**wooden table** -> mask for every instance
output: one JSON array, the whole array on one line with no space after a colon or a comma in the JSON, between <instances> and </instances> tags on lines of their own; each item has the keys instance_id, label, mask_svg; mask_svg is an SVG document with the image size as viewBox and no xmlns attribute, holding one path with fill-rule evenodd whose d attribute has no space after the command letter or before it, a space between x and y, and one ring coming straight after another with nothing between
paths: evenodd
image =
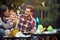
<instances>
[{"instance_id":1,"label":"wooden table","mask_svg":"<svg viewBox=\"0 0 60 40\"><path fill-rule=\"evenodd\" d=\"M53 40L58 40L57 37L59 35L60 35L59 33L55 33L47 34L39 34L27 33L23 33L26 35L36 36L37 39L35 40L41 40L37 38L39 37L39 36L43 38L44 38L45 35L46 39L43 40L50 40L50 38ZM26 40L24 39L29 40L30 40L31 37L4 37L4 39L9 40L9 39L14 40L18 39L21 40Z\"/></svg>"},{"instance_id":2,"label":"wooden table","mask_svg":"<svg viewBox=\"0 0 60 40\"><path fill-rule=\"evenodd\" d=\"M21 40L30 40L31 37L4 37L5 40L18 40L16 39Z\"/></svg>"},{"instance_id":3,"label":"wooden table","mask_svg":"<svg viewBox=\"0 0 60 40\"><path fill-rule=\"evenodd\" d=\"M45 35L46 39L44 40L50 40L50 39L54 40L58 40L57 37L59 35L60 35L59 33L55 33L45 34L44 33L40 34L36 34L28 33L23 33L26 35L30 34L32 36L36 36L37 38L36 40L41 40L39 39L38 39L39 36L43 38Z\"/></svg>"}]
</instances>

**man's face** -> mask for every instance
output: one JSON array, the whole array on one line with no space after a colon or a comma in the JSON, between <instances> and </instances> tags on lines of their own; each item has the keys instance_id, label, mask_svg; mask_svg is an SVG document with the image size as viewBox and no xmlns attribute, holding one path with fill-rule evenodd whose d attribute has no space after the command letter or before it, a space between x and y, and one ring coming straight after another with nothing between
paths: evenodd
<instances>
[{"instance_id":1,"label":"man's face","mask_svg":"<svg viewBox=\"0 0 60 40\"><path fill-rule=\"evenodd\" d=\"M26 8L25 12L25 16L30 16L31 15L31 11L30 10L32 9Z\"/></svg>"}]
</instances>

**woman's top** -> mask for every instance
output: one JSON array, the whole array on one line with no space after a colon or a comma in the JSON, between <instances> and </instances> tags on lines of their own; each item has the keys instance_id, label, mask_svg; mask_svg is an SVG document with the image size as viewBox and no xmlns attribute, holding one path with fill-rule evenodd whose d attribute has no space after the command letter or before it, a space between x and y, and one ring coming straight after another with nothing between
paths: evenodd
<instances>
[{"instance_id":1,"label":"woman's top","mask_svg":"<svg viewBox=\"0 0 60 40\"><path fill-rule=\"evenodd\" d=\"M4 23L1 18L0 16L0 28L4 28L5 29L10 28L10 25L8 23Z\"/></svg>"}]
</instances>

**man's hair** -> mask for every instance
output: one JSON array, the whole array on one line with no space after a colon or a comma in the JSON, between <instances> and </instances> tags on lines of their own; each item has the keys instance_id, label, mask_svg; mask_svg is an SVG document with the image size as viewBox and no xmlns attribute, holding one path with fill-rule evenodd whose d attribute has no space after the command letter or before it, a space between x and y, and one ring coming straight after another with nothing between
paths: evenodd
<instances>
[{"instance_id":1,"label":"man's hair","mask_svg":"<svg viewBox=\"0 0 60 40\"><path fill-rule=\"evenodd\" d=\"M32 11L34 10L32 5L27 5L26 8L31 9L30 12L34 12Z\"/></svg>"}]
</instances>

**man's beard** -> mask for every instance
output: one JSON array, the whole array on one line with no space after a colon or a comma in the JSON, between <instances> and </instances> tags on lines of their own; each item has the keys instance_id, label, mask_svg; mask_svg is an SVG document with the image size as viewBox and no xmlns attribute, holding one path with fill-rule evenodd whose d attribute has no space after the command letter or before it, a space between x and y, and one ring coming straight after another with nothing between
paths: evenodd
<instances>
[{"instance_id":1,"label":"man's beard","mask_svg":"<svg viewBox=\"0 0 60 40\"><path fill-rule=\"evenodd\" d=\"M25 17L30 17L30 15L25 14Z\"/></svg>"}]
</instances>

